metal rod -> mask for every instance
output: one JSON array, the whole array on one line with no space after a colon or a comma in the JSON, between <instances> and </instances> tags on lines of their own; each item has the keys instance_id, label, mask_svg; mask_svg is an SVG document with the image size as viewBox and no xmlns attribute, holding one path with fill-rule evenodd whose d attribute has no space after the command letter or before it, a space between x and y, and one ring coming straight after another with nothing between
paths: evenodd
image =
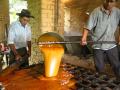
<instances>
[{"instance_id":1,"label":"metal rod","mask_svg":"<svg viewBox=\"0 0 120 90\"><path fill-rule=\"evenodd\" d=\"M65 41L61 42L53 41L48 41L44 42L39 42L38 45L53 44L80 44L82 42L80 41ZM114 44L118 42L114 41L87 41L87 43L100 44Z\"/></svg>"}]
</instances>

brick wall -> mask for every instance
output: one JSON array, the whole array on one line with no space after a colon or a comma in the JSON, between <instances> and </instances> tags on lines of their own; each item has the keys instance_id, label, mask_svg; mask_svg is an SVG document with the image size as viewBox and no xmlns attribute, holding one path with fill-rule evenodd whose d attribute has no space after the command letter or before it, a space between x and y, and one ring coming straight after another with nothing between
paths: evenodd
<instances>
[{"instance_id":1,"label":"brick wall","mask_svg":"<svg viewBox=\"0 0 120 90\"><path fill-rule=\"evenodd\" d=\"M31 12L34 17L35 15L35 19L31 19L32 33L32 54L31 59L32 63L37 62L43 60L41 53L40 53L38 45L36 44L37 40L38 37L42 34L48 32L56 32L60 34L63 34L64 29L63 25L64 27L64 9L63 11L64 7L63 5L60 1L60 0L59 1L57 5L56 2L58 1L54 0L28 0L28 8Z\"/></svg>"},{"instance_id":2,"label":"brick wall","mask_svg":"<svg viewBox=\"0 0 120 90\"><path fill-rule=\"evenodd\" d=\"M9 4L8 0L0 0L0 41L6 40L7 37L5 35L5 31L9 24L9 11L8 7L9 9Z\"/></svg>"},{"instance_id":3,"label":"brick wall","mask_svg":"<svg viewBox=\"0 0 120 90\"><path fill-rule=\"evenodd\" d=\"M80 36L81 35L83 30L83 26L84 26L88 18L88 15L84 12L83 12L78 8L79 9L75 8L66 8L65 11L65 19L66 17L65 22L65 26L66 24L65 31L65 36Z\"/></svg>"}]
</instances>

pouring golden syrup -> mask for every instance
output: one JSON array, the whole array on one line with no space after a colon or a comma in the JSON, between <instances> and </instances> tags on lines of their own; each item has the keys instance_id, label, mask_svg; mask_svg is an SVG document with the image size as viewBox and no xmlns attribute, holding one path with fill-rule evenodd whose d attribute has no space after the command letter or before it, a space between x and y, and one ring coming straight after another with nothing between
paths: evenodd
<instances>
[{"instance_id":1,"label":"pouring golden syrup","mask_svg":"<svg viewBox=\"0 0 120 90\"><path fill-rule=\"evenodd\" d=\"M43 54L44 55L45 67L45 76L48 77L53 77L57 75L58 73L61 60L62 57L64 53L64 47L60 44L46 44L42 45L39 45L40 50ZM59 41L59 39L55 37L48 35L44 35L39 38L39 42L44 42L49 41L54 42L52 41L56 42L54 41Z\"/></svg>"}]
</instances>

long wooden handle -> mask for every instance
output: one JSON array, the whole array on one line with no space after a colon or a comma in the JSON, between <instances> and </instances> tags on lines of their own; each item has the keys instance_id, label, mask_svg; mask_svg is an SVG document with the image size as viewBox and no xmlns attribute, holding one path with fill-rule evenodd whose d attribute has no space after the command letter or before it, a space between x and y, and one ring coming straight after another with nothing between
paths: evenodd
<instances>
[{"instance_id":1,"label":"long wooden handle","mask_svg":"<svg viewBox=\"0 0 120 90\"><path fill-rule=\"evenodd\" d=\"M65 41L61 42L53 41L48 41L44 42L39 42L38 45L51 44L78 44L82 42L80 41ZM118 42L115 41L87 41L87 43L100 44L113 44Z\"/></svg>"}]
</instances>

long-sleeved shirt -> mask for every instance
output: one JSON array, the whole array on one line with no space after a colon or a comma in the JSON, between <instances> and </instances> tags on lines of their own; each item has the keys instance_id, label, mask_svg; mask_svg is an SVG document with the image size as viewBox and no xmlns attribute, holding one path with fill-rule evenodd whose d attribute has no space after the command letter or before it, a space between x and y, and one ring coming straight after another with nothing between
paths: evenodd
<instances>
[{"instance_id":1,"label":"long-sleeved shirt","mask_svg":"<svg viewBox=\"0 0 120 90\"><path fill-rule=\"evenodd\" d=\"M8 44L14 44L17 50L18 49L23 47L27 47L27 41L31 41L31 29L29 25L25 25L25 27L21 25L22 24L18 21L15 22L10 25L8 36Z\"/></svg>"}]
</instances>

